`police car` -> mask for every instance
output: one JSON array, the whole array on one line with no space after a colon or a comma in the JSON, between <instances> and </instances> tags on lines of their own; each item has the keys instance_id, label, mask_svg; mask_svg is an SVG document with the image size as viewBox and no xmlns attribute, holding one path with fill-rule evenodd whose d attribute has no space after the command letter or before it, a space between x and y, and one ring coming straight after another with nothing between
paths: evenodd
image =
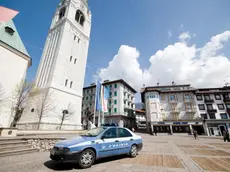
<instances>
[{"instance_id":1,"label":"police car","mask_svg":"<svg viewBox=\"0 0 230 172\"><path fill-rule=\"evenodd\" d=\"M143 144L142 142L142 138L126 128L116 127L99 127L88 131L84 134L71 139L58 142L53 147L50 152L50 159L57 161L74 161L78 162L79 166L82 168L88 168L92 166L96 159L104 158L106 157L127 154L131 157L136 157L138 153L142 148Z\"/></svg>"}]
</instances>

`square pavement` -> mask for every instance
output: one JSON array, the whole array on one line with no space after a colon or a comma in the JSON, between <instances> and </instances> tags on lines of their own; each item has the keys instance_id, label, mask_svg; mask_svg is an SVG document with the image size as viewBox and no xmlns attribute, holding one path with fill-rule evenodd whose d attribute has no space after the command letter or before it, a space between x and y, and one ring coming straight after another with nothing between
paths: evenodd
<instances>
[{"instance_id":1,"label":"square pavement","mask_svg":"<svg viewBox=\"0 0 230 172\"><path fill-rule=\"evenodd\" d=\"M156 171L169 172L183 172L188 171L192 172L209 171L230 171L230 143L225 143L222 139L202 138L196 140L191 136L152 136L142 133L141 135L143 139L143 149L136 158L130 158L126 156L102 159L96 162L91 168L82 170L77 167L76 164L59 164L50 160L48 152L42 152L12 156L0 158L0 171L5 172L28 172L39 171L43 172L58 171L69 171L98 172L152 172Z\"/></svg>"}]
</instances>

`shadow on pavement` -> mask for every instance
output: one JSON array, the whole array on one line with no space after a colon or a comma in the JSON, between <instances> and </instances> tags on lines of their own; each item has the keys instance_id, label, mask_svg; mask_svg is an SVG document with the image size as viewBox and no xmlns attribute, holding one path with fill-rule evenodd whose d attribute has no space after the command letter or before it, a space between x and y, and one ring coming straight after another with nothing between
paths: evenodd
<instances>
[{"instance_id":1,"label":"shadow on pavement","mask_svg":"<svg viewBox=\"0 0 230 172\"><path fill-rule=\"evenodd\" d=\"M77 163L71 162L58 162L50 160L44 163L44 167L45 165L46 167L55 171L66 171L76 169L80 169L80 168ZM122 156L109 157L101 159L95 161L94 165L97 165L113 161L119 160L125 158L129 157L126 155L120 155Z\"/></svg>"}]
</instances>

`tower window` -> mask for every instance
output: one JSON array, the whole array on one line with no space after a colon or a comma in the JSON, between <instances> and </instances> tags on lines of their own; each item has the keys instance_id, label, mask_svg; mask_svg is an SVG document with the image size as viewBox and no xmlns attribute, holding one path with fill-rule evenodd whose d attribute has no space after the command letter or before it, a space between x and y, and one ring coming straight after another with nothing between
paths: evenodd
<instances>
[{"instance_id":1,"label":"tower window","mask_svg":"<svg viewBox=\"0 0 230 172\"><path fill-rule=\"evenodd\" d=\"M71 81L70 84L70 88L72 88L73 81Z\"/></svg>"},{"instance_id":2,"label":"tower window","mask_svg":"<svg viewBox=\"0 0 230 172\"><path fill-rule=\"evenodd\" d=\"M80 38L78 38L78 44L80 42Z\"/></svg>"},{"instance_id":3,"label":"tower window","mask_svg":"<svg viewBox=\"0 0 230 172\"><path fill-rule=\"evenodd\" d=\"M85 21L85 18L83 13L79 10L78 9L75 16L75 20L79 23L81 23L79 24L83 26Z\"/></svg>"},{"instance_id":4,"label":"tower window","mask_svg":"<svg viewBox=\"0 0 230 172\"><path fill-rule=\"evenodd\" d=\"M32 107L31 112L34 112L34 108L33 109Z\"/></svg>"},{"instance_id":5,"label":"tower window","mask_svg":"<svg viewBox=\"0 0 230 172\"><path fill-rule=\"evenodd\" d=\"M76 40L76 35L74 35L74 40Z\"/></svg>"},{"instance_id":6,"label":"tower window","mask_svg":"<svg viewBox=\"0 0 230 172\"><path fill-rule=\"evenodd\" d=\"M72 56L70 56L70 63L72 60Z\"/></svg>"},{"instance_id":7,"label":"tower window","mask_svg":"<svg viewBox=\"0 0 230 172\"><path fill-rule=\"evenodd\" d=\"M65 16L66 7L65 9L65 7L61 9L59 13L59 20Z\"/></svg>"},{"instance_id":8,"label":"tower window","mask_svg":"<svg viewBox=\"0 0 230 172\"><path fill-rule=\"evenodd\" d=\"M75 57L74 64L76 64L76 60L77 60Z\"/></svg>"},{"instance_id":9,"label":"tower window","mask_svg":"<svg viewBox=\"0 0 230 172\"><path fill-rule=\"evenodd\" d=\"M6 26L5 28L5 32L6 32L12 36L13 35L15 31L10 27Z\"/></svg>"},{"instance_id":10,"label":"tower window","mask_svg":"<svg viewBox=\"0 0 230 172\"><path fill-rule=\"evenodd\" d=\"M68 84L68 79L66 79L65 84L66 87Z\"/></svg>"}]
</instances>

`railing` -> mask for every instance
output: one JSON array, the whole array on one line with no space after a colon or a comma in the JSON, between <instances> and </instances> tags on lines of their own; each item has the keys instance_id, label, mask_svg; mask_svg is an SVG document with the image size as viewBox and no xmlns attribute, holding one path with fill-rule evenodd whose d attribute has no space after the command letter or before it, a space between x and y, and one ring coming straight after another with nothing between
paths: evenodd
<instances>
[{"instance_id":1,"label":"railing","mask_svg":"<svg viewBox=\"0 0 230 172\"><path fill-rule=\"evenodd\" d=\"M207 109L208 113L217 113L217 110L215 109Z\"/></svg>"}]
</instances>

